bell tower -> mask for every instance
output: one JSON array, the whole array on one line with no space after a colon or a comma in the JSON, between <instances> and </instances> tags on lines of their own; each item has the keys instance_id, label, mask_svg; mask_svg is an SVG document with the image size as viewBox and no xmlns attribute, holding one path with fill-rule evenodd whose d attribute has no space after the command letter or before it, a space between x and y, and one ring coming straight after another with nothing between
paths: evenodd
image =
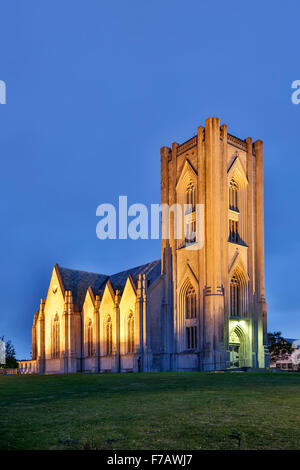
<instances>
[{"instance_id":1,"label":"bell tower","mask_svg":"<svg viewBox=\"0 0 300 470\"><path fill-rule=\"evenodd\" d=\"M162 273L164 277L164 301L162 311L163 332L162 337L162 369L185 370L223 370L228 368L265 367L268 362L266 350L266 304L264 290L264 228L263 195L263 145L260 140L252 144L252 138L242 140L228 133L226 124L221 126L218 118L212 117L205 120L205 127L199 126L196 135L182 144L173 143L171 148L161 147L161 203L170 206L169 219L162 216ZM176 204L182 209L180 218L172 209ZM163 238L167 223L170 223L169 238Z\"/></svg>"}]
</instances>

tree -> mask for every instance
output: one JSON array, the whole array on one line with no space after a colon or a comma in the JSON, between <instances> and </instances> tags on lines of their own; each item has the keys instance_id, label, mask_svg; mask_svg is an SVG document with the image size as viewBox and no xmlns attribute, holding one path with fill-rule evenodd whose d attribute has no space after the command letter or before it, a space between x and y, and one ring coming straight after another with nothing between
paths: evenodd
<instances>
[{"instance_id":1,"label":"tree","mask_svg":"<svg viewBox=\"0 0 300 470\"><path fill-rule=\"evenodd\" d=\"M4 342L5 342L5 364L0 365L4 368L17 368L18 364L16 358L16 354L15 349L11 341L12 340L4 340L4 337L1 337L0 340Z\"/></svg>"},{"instance_id":2,"label":"tree","mask_svg":"<svg viewBox=\"0 0 300 470\"><path fill-rule=\"evenodd\" d=\"M268 333L268 346L271 360L274 362L287 359L293 351L291 343L281 336L281 332L275 332L271 333L272 332Z\"/></svg>"}]
</instances>

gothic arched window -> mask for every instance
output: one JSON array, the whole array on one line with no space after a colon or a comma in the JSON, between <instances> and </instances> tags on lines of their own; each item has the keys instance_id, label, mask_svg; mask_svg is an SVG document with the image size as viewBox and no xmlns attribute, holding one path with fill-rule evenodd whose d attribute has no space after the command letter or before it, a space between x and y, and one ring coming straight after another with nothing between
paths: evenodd
<instances>
[{"instance_id":1,"label":"gothic arched window","mask_svg":"<svg viewBox=\"0 0 300 470\"><path fill-rule=\"evenodd\" d=\"M229 241L233 243L240 243L241 241L239 234L239 225L238 220L235 220L229 219Z\"/></svg>"},{"instance_id":2,"label":"gothic arched window","mask_svg":"<svg viewBox=\"0 0 300 470\"><path fill-rule=\"evenodd\" d=\"M129 353L133 353L134 351L134 317L132 312L130 312L128 318L128 323L127 327L128 331L128 343L127 348Z\"/></svg>"},{"instance_id":3,"label":"gothic arched window","mask_svg":"<svg viewBox=\"0 0 300 470\"><path fill-rule=\"evenodd\" d=\"M241 295L241 288L240 283L236 275L233 275L231 279L230 288L230 315L233 316L240 316L241 310L240 306L241 304L240 293Z\"/></svg>"},{"instance_id":4,"label":"gothic arched window","mask_svg":"<svg viewBox=\"0 0 300 470\"><path fill-rule=\"evenodd\" d=\"M187 188L186 193L186 205L187 203L186 213L189 213L195 211L195 203L196 205L195 196L195 188L192 182L190 182Z\"/></svg>"},{"instance_id":5,"label":"gothic arched window","mask_svg":"<svg viewBox=\"0 0 300 470\"><path fill-rule=\"evenodd\" d=\"M186 319L196 318L196 293L193 287L191 286L187 289L186 296Z\"/></svg>"},{"instance_id":6,"label":"gothic arched window","mask_svg":"<svg viewBox=\"0 0 300 470\"><path fill-rule=\"evenodd\" d=\"M52 357L54 358L58 358L60 353L60 324L58 314L56 313L53 323L52 330Z\"/></svg>"},{"instance_id":7,"label":"gothic arched window","mask_svg":"<svg viewBox=\"0 0 300 470\"><path fill-rule=\"evenodd\" d=\"M233 179L230 181L229 188L229 209L233 210L238 211L238 186L237 182Z\"/></svg>"},{"instance_id":8,"label":"gothic arched window","mask_svg":"<svg viewBox=\"0 0 300 470\"><path fill-rule=\"evenodd\" d=\"M88 357L91 357L93 354L93 346L92 329L92 321L90 318L87 328L87 349Z\"/></svg>"},{"instance_id":9,"label":"gothic arched window","mask_svg":"<svg viewBox=\"0 0 300 470\"><path fill-rule=\"evenodd\" d=\"M106 326L106 353L107 355L111 355L112 353L112 322L110 314L107 319Z\"/></svg>"}]
</instances>

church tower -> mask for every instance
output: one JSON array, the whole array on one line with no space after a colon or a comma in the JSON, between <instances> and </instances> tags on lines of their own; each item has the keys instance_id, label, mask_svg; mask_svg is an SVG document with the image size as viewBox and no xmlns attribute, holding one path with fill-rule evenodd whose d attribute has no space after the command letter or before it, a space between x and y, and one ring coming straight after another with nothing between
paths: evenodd
<instances>
[{"instance_id":1,"label":"church tower","mask_svg":"<svg viewBox=\"0 0 300 470\"><path fill-rule=\"evenodd\" d=\"M218 370L243 367L262 368L268 365L266 329L266 305L264 283L264 216L263 193L263 143L259 140L252 144L252 138L242 140L228 133L226 124L220 127L219 119L214 117L206 120L205 127L199 126L197 135L180 145L173 143L171 148L161 147L161 203L170 206L169 217L162 216L162 272L164 280L164 298L162 312L162 370ZM177 203L181 208L181 217L175 210ZM169 238L163 238L169 224Z\"/></svg>"}]
</instances>

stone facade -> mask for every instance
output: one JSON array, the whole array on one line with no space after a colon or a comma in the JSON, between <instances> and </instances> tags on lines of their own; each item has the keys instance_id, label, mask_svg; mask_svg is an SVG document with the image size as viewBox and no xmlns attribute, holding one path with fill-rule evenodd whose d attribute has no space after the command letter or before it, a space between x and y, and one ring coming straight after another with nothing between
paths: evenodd
<instances>
[{"instance_id":1,"label":"stone facade","mask_svg":"<svg viewBox=\"0 0 300 470\"><path fill-rule=\"evenodd\" d=\"M161 204L189 204L190 209L183 215L183 238L177 239L174 232L174 215L171 211L170 237L161 240L161 260L110 276L54 267L46 300L41 300L39 311L35 314L32 330L32 361L18 363L22 373L161 371L176 370L221 370L240 367L261 368L268 366L266 327L267 316L264 281L264 216L263 193L263 143L259 140L253 144L251 138L241 140L227 133L227 125L220 126L218 118L207 118L204 127L200 126L196 136L181 145L173 142L172 147L161 147ZM204 243L186 236L186 226L195 227L197 204L204 208ZM163 217L162 232L166 229Z\"/></svg>"}]
</instances>

